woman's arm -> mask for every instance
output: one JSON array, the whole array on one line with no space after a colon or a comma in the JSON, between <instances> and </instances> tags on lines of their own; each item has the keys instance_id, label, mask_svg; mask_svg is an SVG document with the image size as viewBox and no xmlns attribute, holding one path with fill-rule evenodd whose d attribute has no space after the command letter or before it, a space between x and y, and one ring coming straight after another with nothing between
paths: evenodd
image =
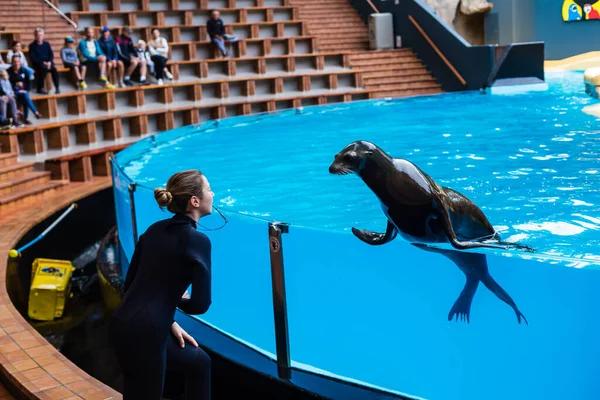
<instances>
[{"instance_id":1,"label":"woman's arm","mask_svg":"<svg viewBox=\"0 0 600 400\"><path fill-rule=\"evenodd\" d=\"M188 299L182 298L177 306L183 311L188 314L204 314L209 308L211 304L211 243L207 236L199 232L192 236L186 250L191 267L193 276L192 281L192 296Z\"/></svg>"},{"instance_id":2,"label":"woman's arm","mask_svg":"<svg viewBox=\"0 0 600 400\"><path fill-rule=\"evenodd\" d=\"M131 260L123 288L123 293L127 292L133 282L134 279L137 272L140 260L140 254L142 250L142 241L143 235L141 235L138 240L138 242L135 248L134 253Z\"/></svg>"}]
</instances>

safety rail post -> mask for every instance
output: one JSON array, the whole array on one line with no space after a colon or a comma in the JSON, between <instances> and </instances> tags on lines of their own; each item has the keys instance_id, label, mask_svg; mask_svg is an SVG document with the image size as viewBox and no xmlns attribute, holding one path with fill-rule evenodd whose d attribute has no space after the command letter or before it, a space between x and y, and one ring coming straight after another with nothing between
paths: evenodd
<instances>
[{"instance_id":1,"label":"safety rail post","mask_svg":"<svg viewBox=\"0 0 600 400\"><path fill-rule=\"evenodd\" d=\"M286 296L284 270L282 234L290 232L288 224L277 222L270 222L268 227L270 255L272 285L274 317L277 363L278 374L279 378L287 380L291 378L291 366L289 344Z\"/></svg>"},{"instance_id":2,"label":"safety rail post","mask_svg":"<svg viewBox=\"0 0 600 400\"><path fill-rule=\"evenodd\" d=\"M137 245L138 239L137 224L135 208L135 202L134 193L136 189L137 185L134 181L128 185L128 186L130 201L130 205L132 224L132 230L134 242L134 246Z\"/></svg>"}]
</instances>

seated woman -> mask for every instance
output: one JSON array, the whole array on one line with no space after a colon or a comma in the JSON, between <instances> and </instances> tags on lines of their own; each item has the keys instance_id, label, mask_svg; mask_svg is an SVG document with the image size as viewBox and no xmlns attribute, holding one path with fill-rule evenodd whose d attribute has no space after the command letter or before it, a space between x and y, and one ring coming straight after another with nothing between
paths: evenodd
<instances>
[{"instance_id":1,"label":"seated woman","mask_svg":"<svg viewBox=\"0 0 600 400\"><path fill-rule=\"evenodd\" d=\"M123 299L113 314L109 323L109 337L124 376L123 393L124 400L160 400L163 391L166 367L186 376L186 400L209 400L211 393L211 360L192 337L183 330L174 320L177 307L187 314L202 314L208 311L211 304L211 243L208 237L197 230L199 218L211 214L214 195L205 176L199 170L187 170L175 174L168 180L166 188L155 188L154 196L161 209L165 207L175 216L154 223L140 236L131 259L123 289L124 293ZM193 292L188 300L182 296L191 283Z\"/></svg>"},{"instance_id":2,"label":"seated woman","mask_svg":"<svg viewBox=\"0 0 600 400\"><path fill-rule=\"evenodd\" d=\"M7 71L3 70L0 73L0 118L2 121L3 125L14 125L18 127L22 126L22 123L18 122L18 114L16 97L9 79ZM9 118L12 118L12 124L8 123Z\"/></svg>"},{"instance_id":3,"label":"seated woman","mask_svg":"<svg viewBox=\"0 0 600 400\"><path fill-rule=\"evenodd\" d=\"M12 59L12 66L7 71L14 93L15 93L18 104L23 106L24 123L29 125L33 123L27 117L30 109L38 119L41 118L41 114L36 108L29 94L31 87L31 82L28 74L21 64L21 57L18 55L14 55Z\"/></svg>"},{"instance_id":4,"label":"seated woman","mask_svg":"<svg viewBox=\"0 0 600 400\"><path fill-rule=\"evenodd\" d=\"M148 46L150 55L155 67L155 76L158 80L158 84L161 85L165 77L169 80L173 80L173 75L169 71L166 65L168 60L169 46L167 40L160 35L160 31L155 27L152 31L152 40L148 42Z\"/></svg>"}]
</instances>

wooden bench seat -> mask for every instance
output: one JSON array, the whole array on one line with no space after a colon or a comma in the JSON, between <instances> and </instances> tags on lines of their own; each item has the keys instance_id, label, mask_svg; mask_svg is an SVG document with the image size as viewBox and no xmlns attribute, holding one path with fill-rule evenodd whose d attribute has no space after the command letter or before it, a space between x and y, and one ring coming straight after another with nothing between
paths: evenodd
<instances>
[{"instance_id":1,"label":"wooden bench seat","mask_svg":"<svg viewBox=\"0 0 600 400\"><path fill-rule=\"evenodd\" d=\"M130 142L149 133L159 132L208 120L224 118L237 115L244 115L312 105L367 99L371 97L371 91L362 89L343 88L339 89L323 89L304 92L288 92L275 95L256 95L248 98L238 97L227 99L214 99L210 101L181 101L168 104L153 103L132 111L102 113L93 117L76 117L70 120L46 123L38 126L12 130L0 135L0 141L3 151L19 152L22 156L43 154L47 150L67 149L72 145L92 145L99 142L108 143ZM278 85L280 90L283 82L279 81Z\"/></svg>"},{"instance_id":2,"label":"wooden bench seat","mask_svg":"<svg viewBox=\"0 0 600 400\"><path fill-rule=\"evenodd\" d=\"M82 27L93 25L107 26L114 25L142 26L150 21L157 25L206 25L212 10L137 10L135 11L81 11L71 12L67 14L72 20ZM290 6L277 6L273 7L231 8L217 8L221 14L221 18L226 25L234 23L263 22L294 20L299 20L298 9Z\"/></svg>"},{"instance_id":3,"label":"wooden bench seat","mask_svg":"<svg viewBox=\"0 0 600 400\"><path fill-rule=\"evenodd\" d=\"M60 7L63 12L87 11L96 10L133 11L142 10L144 11L162 9L177 10L198 10L196 9L208 10L218 8L248 8L261 7L282 6L289 5L289 0L161 0L60 0L53 0L54 4Z\"/></svg>"},{"instance_id":4,"label":"wooden bench seat","mask_svg":"<svg viewBox=\"0 0 600 400\"><path fill-rule=\"evenodd\" d=\"M308 29L306 22L302 20L289 20L285 21L255 22L237 23L224 25L227 34L234 35L239 39L267 38L309 36ZM209 37L207 33L207 29L205 24L199 25L192 24L188 25L179 25L150 23L143 25L128 25L132 32L132 36L136 42L140 38L147 40L151 37L151 30L157 28L161 31L161 35L169 42L188 41L208 41ZM103 26L107 26L110 30L114 39L122 33L122 29L127 25L99 25L90 25L98 33Z\"/></svg>"},{"instance_id":5,"label":"wooden bench seat","mask_svg":"<svg viewBox=\"0 0 600 400\"><path fill-rule=\"evenodd\" d=\"M272 55L264 57L257 56L247 57L178 61L169 61L167 65L174 77L174 81L182 83L201 82L208 82L216 80L223 80L272 78L276 75L304 74L331 69L337 70L344 69L349 69L349 54L331 53L307 53L305 54L292 54ZM75 79L68 69L59 68L58 72L61 79L61 91L67 93L74 89ZM97 72L90 71L86 78L88 89L77 93L83 93L96 87L101 89ZM113 83L117 83L117 72L113 69L113 74L109 78ZM299 42L291 40L284 45L290 49ZM30 94L34 100L41 97L33 90ZM48 88L52 87L52 82L48 75L46 82ZM137 79L139 70L132 75L132 79ZM267 44L271 50L277 47L272 44ZM46 114L41 111L44 116L53 116L53 114ZM303 46L307 43L299 43ZM298 52L298 46L294 49Z\"/></svg>"},{"instance_id":6,"label":"wooden bench seat","mask_svg":"<svg viewBox=\"0 0 600 400\"><path fill-rule=\"evenodd\" d=\"M335 70L337 71L322 70L300 73L294 75L278 73L227 79L219 79L193 80L186 82L167 83L163 85L143 85L109 90L105 89L65 92L58 95L32 95L33 102L45 118L55 118L59 117L64 121L70 116L78 116L85 115L89 112L105 111L110 112L130 106L135 107L143 107L145 103L145 98L154 99L165 104L169 104L175 101L200 101L208 99L225 99L230 97L241 96L252 97L255 93L278 94L286 88L294 87L301 91L308 91L312 87L335 89L339 87L349 87L358 88L362 87L361 70ZM35 129L36 125L19 129ZM284 84L281 89L277 88L279 83Z\"/></svg>"},{"instance_id":7,"label":"wooden bench seat","mask_svg":"<svg viewBox=\"0 0 600 400\"><path fill-rule=\"evenodd\" d=\"M81 152L46 159L45 164L46 170L51 172L52 179L78 181L87 181L92 180L94 176L107 176L110 172L110 159L111 155L131 145L134 141L119 143ZM369 98L369 92L364 90L347 93L327 94L304 98L296 96L284 97L251 104L232 104L228 106L224 105L217 106L210 115L211 119L215 119L238 115L247 115L252 113L277 110L311 105L324 104L331 102L345 102ZM149 114L142 115L140 122L148 127L148 119L154 117L159 118L160 131L167 130L200 122L199 108L180 107L166 111L155 111ZM180 125L176 125L175 113L182 113L185 119ZM150 132L139 134L138 139L148 136Z\"/></svg>"},{"instance_id":8,"label":"wooden bench seat","mask_svg":"<svg viewBox=\"0 0 600 400\"><path fill-rule=\"evenodd\" d=\"M77 153L60 156L48 159L44 163L46 171L51 175L52 179L74 181L88 181L92 180L94 176L110 176L110 157L115 153L129 146L132 143L121 143L100 148L92 149Z\"/></svg>"}]
</instances>

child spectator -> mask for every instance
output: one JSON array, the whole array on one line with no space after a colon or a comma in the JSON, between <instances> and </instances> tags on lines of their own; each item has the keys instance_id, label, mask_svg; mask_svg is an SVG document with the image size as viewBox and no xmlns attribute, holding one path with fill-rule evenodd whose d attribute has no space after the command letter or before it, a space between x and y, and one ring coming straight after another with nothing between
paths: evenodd
<instances>
[{"instance_id":1,"label":"child spectator","mask_svg":"<svg viewBox=\"0 0 600 400\"><path fill-rule=\"evenodd\" d=\"M72 73L76 74L77 81L77 85L80 89L84 90L88 87L84 79L85 73L87 68L85 64L80 63L77 52L75 46L73 38L67 35L64 42L64 46L61 50L61 58L65 67L70 69Z\"/></svg>"}]
</instances>

